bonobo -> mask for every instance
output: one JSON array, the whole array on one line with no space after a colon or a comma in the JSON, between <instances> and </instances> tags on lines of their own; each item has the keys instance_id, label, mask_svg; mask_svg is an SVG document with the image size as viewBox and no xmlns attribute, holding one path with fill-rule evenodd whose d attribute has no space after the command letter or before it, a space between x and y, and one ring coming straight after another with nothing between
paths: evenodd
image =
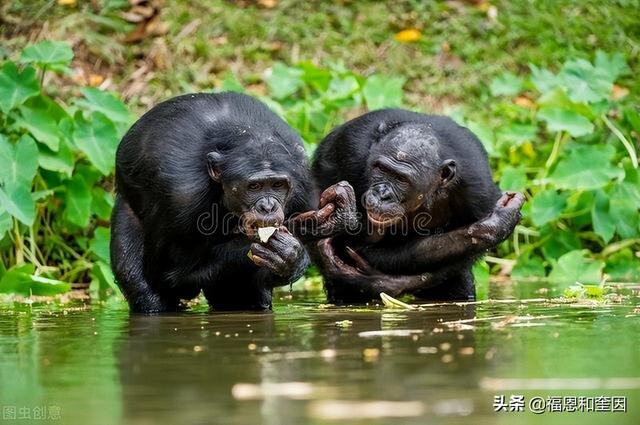
<instances>
[{"instance_id":1,"label":"bonobo","mask_svg":"<svg viewBox=\"0 0 640 425\"><path fill-rule=\"evenodd\" d=\"M421 114L398 109L388 109L371 112L350 121L335 129L318 146L313 165L313 172L320 189L327 187L342 179L351 183L359 200L358 211L363 219L354 233L321 240L317 245L317 260L325 278L325 288L330 301L337 303L368 301L383 292L395 296L407 293L430 299L473 299L475 295L472 272L472 265L483 253L508 237L518 223L524 196L510 192L502 194L493 182L486 153L480 141L468 130L446 117Z\"/></svg>"},{"instance_id":2,"label":"bonobo","mask_svg":"<svg viewBox=\"0 0 640 425\"><path fill-rule=\"evenodd\" d=\"M112 218L111 260L117 282L133 311L152 312L179 309L182 301L192 299L202 291L213 309L270 309L272 287L291 283L302 275L309 261L304 245L285 227L291 214L301 213L327 236L340 232L342 218L356 212L353 191L345 190L345 183L338 183L323 193L319 211L315 211L317 200L302 142L287 124L256 99L236 93L216 94L195 94L180 96L157 105L132 126L118 146L116 161L116 182L117 196ZM307 240L313 237L313 230L303 229Z\"/></svg>"}]
</instances>

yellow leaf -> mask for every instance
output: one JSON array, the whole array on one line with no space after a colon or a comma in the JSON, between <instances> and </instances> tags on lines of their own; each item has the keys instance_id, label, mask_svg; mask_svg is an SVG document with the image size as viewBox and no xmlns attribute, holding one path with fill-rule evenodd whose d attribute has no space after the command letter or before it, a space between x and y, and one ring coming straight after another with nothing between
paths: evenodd
<instances>
[{"instance_id":1,"label":"yellow leaf","mask_svg":"<svg viewBox=\"0 0 640 425\"><path fill-rule=\"evenodd\" d=\"M76 0L57 0L57 4L63 6L75 6L76 4Z\"/></svg>"},{"instance_id":2,"label":"yellow leaf","mask_svg":"<svg viewBox=\"0 0 640 425\"><path fill-rule=\"evenodd\" d=\"M618 100L628 95L629 94L629 90L627 88L613 84L611 96L613 100Z\"/></svg>"},{"instance_id":3,"label":"yellow leaf","mask_svg":"<svg viewBox=\"0 0 640 425\"><path fill-rule=\"evenodd\" d=\"M406 29L396 33L394 37L396 41L407 43L409 42L413 42L417 41L421 39L422 35L420 31L416 29Z\"/></svg>"}]
</instances>

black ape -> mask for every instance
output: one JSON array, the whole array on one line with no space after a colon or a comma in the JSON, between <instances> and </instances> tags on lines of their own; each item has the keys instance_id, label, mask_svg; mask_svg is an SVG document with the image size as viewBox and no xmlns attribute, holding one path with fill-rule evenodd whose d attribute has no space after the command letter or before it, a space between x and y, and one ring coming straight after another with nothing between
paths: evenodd
<instances>
[{"instance_id":1,"label":"black ape","mask_svg":"<svg viewBox=\"0 0 640 425\"><path fill-rule=\"evenodd\" d=\"M202 289L211 306L217 309L267 309L271 307L272 287L293 282L302 275L308 264L308 256L301 242L283 226L291 214L306 212L325 233L333 234L354 197L337 184L323 194L322 210L309 212L317 202L301 140L287 125L263 104L247 96L233 93L183 95L157 105L136 122L121 141L116 157L116 184L118 192L112 218L111 260L116 278L132 310L146 312L179 309L181 299L193 299ZM279 228L266 242L257 241L258 228Z\"/></svg>"},{"instance_id":2,"label":"black ape","mask_svg":"<svg viewBox=\"0 0 640 425\"><path fill-rule=\"evenodd\" d=\"M446 117L427 115L396 109L389 109L368 113L337 128L322 141L316 152L313 171L320 188L325 188L340 180L345 180L352 184L359 202L358 207L361 217L366 217L355 234L325 239L318 243L318 262L325 277L325 286L330 302L362 302L378 296L380 292L396 295L411 293L423 298L438 299L472 299L475 295L471 267L481 254L508 237L520 219L519 211L524 201L522 194L508 193L502 195L492 180L486 153L479 140L468 130Z\"/></svg>"}]
</instances>

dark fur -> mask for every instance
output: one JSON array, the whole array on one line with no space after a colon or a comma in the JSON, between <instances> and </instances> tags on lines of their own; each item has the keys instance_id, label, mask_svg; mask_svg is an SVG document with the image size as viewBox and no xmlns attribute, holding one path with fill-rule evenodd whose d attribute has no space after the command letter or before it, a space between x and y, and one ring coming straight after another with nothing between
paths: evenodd
<instances>
[{"instance_id":1,"label":"dark fur","mask_svg":"<svg viewBox=\"0 0 640 425\"><path fill-rule=\"evenodd\" d=\"M118 193L113 214L111 252L112 264L117 281L134 311L157 311L177 309L180 299L193 299L202 289L211 305L220 309L258 309L271 308L271 287L290 283L304 272L303 266L287 279L280 278L253 264L247 256L251 242L245 235L233 234L223 229L223 219L230 216L223 202L222 188L211 179L207 171L206 154L212 151L221 152L227 159L222 171L224 177L241 178L253 171L258 164L268 161L273 169L288 174L293 184L290 197L285 207L285 216L311 209L315 196L301 139L287 124L260 102L244 95L233 93L216 94L192 94L177 97L157 105L132 126L119 145L116 161L116 184ZM203 225L216 226L209 234L203 234L198 227L199 220ZM236 216L228 221L227 230L237 226Z\"/></svg>"},{"instance_id":2,"label":"dark fur","mask_svg":"<svg viewBox=\"0 0 640 425\"><path fill-rule=\"evenodd\" d=\"M375 276L333 275L325 279L329 299L334 302L360 302L375 297L381 291L394 292L393 287L384 288L385 275L421 275L425 285L413 283L396 289L395 294L412 293L420 297L434 299L472 299L475 294L471 267L484 250L467 249L461 241L471 241L457 229L464 229L492 213L501 193L493 182L486 152L481 143L470 131L446 117L416 113L398 109L386 109L365 114L338 127L321 142L315 153L313 172L321 190L341 180L347 180L354 188L360 214L366 223L366 211L362 199L369 186L370 170L367 163L371 149L385 134L411 122L431 127L436 136L441 159L454 159L456 164L456 174L452 181L434 193L427 206L419 207L433 217L428 227L432 234L428 236L419 235L410 228L407 235L386 235L379 241L368 240L365 224L359 234L334 240L336 253L347 263L344 247L351 246L380 274ZM428 248L415 247L424 243Z\"/></svg>"}]
</instances>

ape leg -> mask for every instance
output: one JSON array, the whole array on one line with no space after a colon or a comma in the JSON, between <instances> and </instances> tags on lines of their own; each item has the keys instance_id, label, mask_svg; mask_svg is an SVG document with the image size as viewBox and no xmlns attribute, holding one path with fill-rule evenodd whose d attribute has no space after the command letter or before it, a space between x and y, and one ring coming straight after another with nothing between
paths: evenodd
<instances>
[{"instance_id":1,"label":"ape leg","mask_svg":"<svg viewBox=\"0 0 640 425\"><path fill-rule=\"evenodd\" d=\"M267 277L268 272L265 270L257 270L253 273L242 273L239 269L236 273L226 273L218 275L217 282L213 285L205 287L204 294L211 308L216 311L270 311L272 307L272 288L264 285L264 281Z\"/></svg>"},{"instance_id":2,"label":"ape leg","mask_svg":"<svg viewBox=\"0 0 640 425\"><path fill-rule=\"evenodd\" d=\"M116 200L112 215L111 261L117 282L129 304L131 310L135 312L157 312L171 310L179 309L179 300L167 294L162 294L155 290L144 275L144 247L142 227L140 222L124 199L118 196Z\"/></svg>"}]
</instances>

